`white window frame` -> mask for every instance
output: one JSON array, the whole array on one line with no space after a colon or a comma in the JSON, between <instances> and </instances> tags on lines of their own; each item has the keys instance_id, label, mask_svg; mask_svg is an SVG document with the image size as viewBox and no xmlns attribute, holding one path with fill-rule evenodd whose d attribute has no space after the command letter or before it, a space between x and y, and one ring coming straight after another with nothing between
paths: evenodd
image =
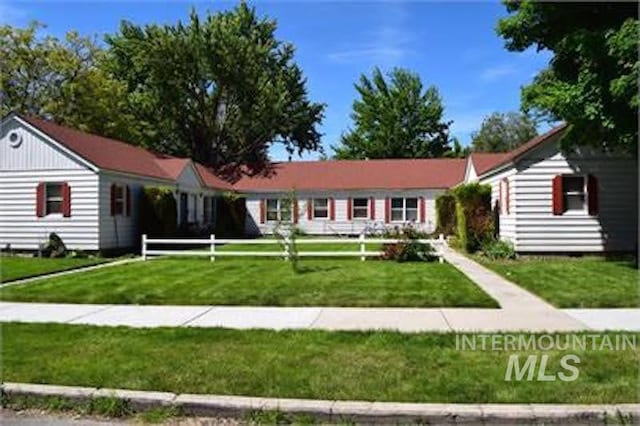
<instances>
[{"instance_id":1,"label":"white window frame","mask_svg":"<svg viewBox=\"0 0 640 426\"><path fill-rule=\"evenodd\" d=\"M64 184L61 182L46 182L45 187L44 202L45 216L52 215L62 215L64 208L63 204L64 202L64 197L63 190ZM49 186L60 186L60 196L49 196ZM60 211L49 211L49 201L54 202L60 202Z\"/></svg>"},{"instance_id":2,"label":"white window frame","mask_svg":"<svg viewBox=\"0 0 640 426\"><path fill-rule=\"evenodd\" d=\"M269 198L265 200L265 221L273 223L274 222L283 221L282 216L283 208L283 202L290 200L285 199L273 198ZM277 219L269 219L269 201L276 201L276 208L275 210ZM289 212L290 216L288 221L293 222L293 207L291 204Z\"/></svg>"},{"instance_id":3,"label":"white window frame","mask_svg":"<svg viewBox=\"0 0 640 426\"><path fill-rule=\"evenodd\" d=\"M316 198L312 199L312 219L315 220L329 220L329 205L330 203L329 198ZM317 216L316 213L316 201L319 200L324 200L326 203L326 216Z\"/></svg>"},{"instance_id":4,"label":"white window frame","mask_svg":"<svg viewBox=\"0 0 640 426\"><path fill-rule=\"evenodd\" d=\"M407 219L407 212L410 208L407 208L407 199L416 199L416 205L415 209L416 213L416 218L411 220L411 221L416 223L420 220L419 216L420 212L420 202L419 197L391 197L390 202L390 221L395 223L399 223L410 222ZM393 219L393 210L399 211L397 210L402 210L402 219ZM397 200L402 199L402 207L393 208L393 200ZM410 209L413 210L413 208Z\"/></svg>"},{"instance_id":5,"label":"white window frame","mask_svg":"<svg viewBox=\"0 0 640 426\"><path fill-rule=\"evenodd\" d=\"M562 193L563 215L583 215L588 213L589 207L588 180L587 175L583 174L561 174L562 182ZM583 191L581 192L567 191L564 179L567 178L581 178L583 182ZM571 196L579 195L583 193L583 204L582 209L568 209L568 205L566 197Z\"/></svg>"},{"instance_id":6,"label":"white window frame","mask_svg":"<svg viewBox=\"0 0 640 426\"><path fill-rule=\"evenodd\" d=\"M352 220L368 220L370 216L370 200L369 198L361 197L354 197L351 201L351 216ZM358 209L365 209L367 214L363 217L356 217L356 213L355 215L356 210L355 201L357 200L365 200L365 207L358 207Z\"/></svg>"}]
</instances>

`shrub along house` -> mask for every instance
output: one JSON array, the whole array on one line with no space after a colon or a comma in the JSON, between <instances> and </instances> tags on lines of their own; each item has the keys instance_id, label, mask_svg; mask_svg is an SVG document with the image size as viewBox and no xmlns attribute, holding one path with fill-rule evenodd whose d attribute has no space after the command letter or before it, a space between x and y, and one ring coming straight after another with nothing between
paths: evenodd
<instances>
[{"instance_id":1,"label":"shrub along house","mask_svg":"<svg viewBox=\"0 0 640 426\"><path fill-rule=\"evenodd\" d=\"M231 185L220 179L204 167L187 159L160 155L126 143L82 132L39 119L10 114L2 120L0 136L0 243L3 248L34 250L47 241L51 232L56 232L70 249L97 250L128 248L138 245L138 205L142 188L146 186L170 187L174 192L178 207L178 222L184 223L215 224L215 199L222 191L231 189Z\"/></svg>"},{"instance_id":2,"label":"shrub along house","mask_svg":"<svg viewBox=\"0 0 640 426\"><path fill-rule=\"evenodd\" d=\"M465 182L478 182L492 185L492 201L499 210L499 237L511 241L518 252L555 252L562 253L636 251L638 228L638 163L635 157L604 153L595 149L581 147L565 154L559 149L558 141L566 127L559 126L510 152L497 154L473 154L468 158L465 173Z\"/></svg>"},{"instance_id":3,"label":"shrub along house","mask_svg":"<svg viewBox=\"0 0 640 426\"><path fill-rule=\"evenodd\" d=\"M267 176L244 177L233 187L246 196L246 231L248 235L268 234L273 232L275 226L282 221L291 221L301 230L310 234L329 234L354 235L363 232L372 232L412 222L418 229L432 233L436 227L435 204L436 197L462 180L466 160L458 159L397 159L393 160L368 160L322 161L277 163Z\"/></svg>"}]
</instances>

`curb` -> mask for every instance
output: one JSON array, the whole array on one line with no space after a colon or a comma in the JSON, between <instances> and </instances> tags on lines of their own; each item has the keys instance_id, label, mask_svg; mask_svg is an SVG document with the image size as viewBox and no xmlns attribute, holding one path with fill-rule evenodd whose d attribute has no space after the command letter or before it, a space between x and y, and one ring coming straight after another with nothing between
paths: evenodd
<instances>
[{"instance_id":1,"label":"curb","mask_svg":"<svg viewBox=\"0 0 640 426\"><path fill-rule=\"evenodd\" d=\"M162 407L175 407L188 416L222 416L243 418L254 411L279 411L286 414L311 416L320 421L348 421L362 423L453 423L526 424L549 423L561 424L576 423L606 423L622 419L629 423L640 420L640 404L594 405L530 404L464 404L408 403L290 399L216 395L182 394L115 389L16 383L4 383L1 387L3 396L59 397L81 402L103 397L119 399L135 410L141 411Z\"/></svg>"}]
</instances>

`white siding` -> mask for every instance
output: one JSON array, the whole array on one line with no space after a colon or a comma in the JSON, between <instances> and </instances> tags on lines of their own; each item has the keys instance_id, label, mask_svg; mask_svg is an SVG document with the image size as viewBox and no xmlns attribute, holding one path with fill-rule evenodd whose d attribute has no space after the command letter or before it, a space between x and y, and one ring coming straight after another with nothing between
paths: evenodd
<instances>
[{"instance_id":1,"label":"white siding","mask_svg":"<svg viewBox=\"0 0 640 426\"><path fill-rule=\"evenodd\" d=\"M525 252L551 251L560 252L589 252L634 250L637 242L638 170L636 160L599 156L594 154L572 155L567 158L551 146L537 152L517 165L515 210L517 215L516 229L518 250ZM598 197L599 211L597 216L591 216L586 212L578 213L568 212L560 216L553 216L552 211L552 179L558 174L591 174L597 178L599 188Z\"/></svg>"},{"instance_id":2,"label":"white siding","mask_svg":"<svg viewBox=\"0 0 640 426\"><path fill-rule=\"evenodd\" d=\"M308 234L358 234L366 228L380 230L402 224L395 222L385 223L385 197L425 197L425 223L417 223L416 227L428 232L435 231L436 222L435 207L435 199L443 190L408 190L384 192L380 191L306 192L300 192L296 194L299 206L299 218L298 227ZM268 222L260 225L260 200L270 198L288 198L288 193L265 193L257 194L247 194L246 203L247 210L246 227L246 232L251 235L272 233L274 224ZM368 198L375 197L375 220L365 219L354 219L348 220L347 210L348 198ZM335 220L323 219L307 220L307 200L314 198L333 198L335 205Z\"/></svg>"},{"instance_id":3,"label":"white siding","mask_svg":"<svg viewBox=\"0 0 640 426\"><path fill-rule=\"evenodd\" d=\"M500 221L500 237L512 240L518 252L584 252L627 251L636 249L638 230L638 166L636 160L609 156L591 151L577 152L566 156L558 150L555 138L528 154L511 168L498 174L482 178L480 182L492 184L494 201L498 194L498 183L501 177L510 176L510 194L511 218L507 220L502 215ZM590 174L596 177L598 184L599 214L591 217L587 212L569 212L557 216L552 214L552 178L562 174Z\"/></svg>"},{"instance_id":4,"label":"white siding","mask_svg":"<svg viewBox=\"0 0 640 426\"><path fill-rule=\"evenodd\" d=\"M57 232L69 249L95 250L99 249L98 226L98 200L97 196L98 180L97 174L75 160L66 153L29 128L23 126L14 118L3 123L0 139L0 245L4 248L8 243L13 249L36 250L42 244L46 243L51 232ZM42 182L68 182L71 190L71 217L64 217L60 214L53 214L42 217L36 216L36 186ZM11 147L7 136L10 131L17 131L23 139L19 147Z\"/></svg>"},{"instance_id":5,"label":"white siding","mask_svg":"<svg viewBox=\"0 0 640 426\"><path fill-rule=\"evenodd\" d=\"M505 209L500 208L499 215L499 238L513 243L516 250L518 242L516 236L516 217L515 200L516 188L517 182L515 178L516 170L512 168L500 172L482 180L481 183L490 185L492 190L491 193L491 205L493 209L500 197L500 183L503 179L507 179L509 183L509 213L507 214Z\"/></svg>"},{"instance_id":6,"label":"white siding","mask_svg":"<svg viewBox=\"0 0 640 426\"><path fill-rule=\"evenodd\" d=\"M101 172L99 180L100 232L100 249L128 248L133 247L140 243L138 240L139 235L138 228L139 197L144 186L163 186L175 188L174 184L164 181L109 172ZM128 185L131 191L131 200L132 204L130 216L122 215L111 216L111 184L122 185Z\"/></svg>"}]
</instances>

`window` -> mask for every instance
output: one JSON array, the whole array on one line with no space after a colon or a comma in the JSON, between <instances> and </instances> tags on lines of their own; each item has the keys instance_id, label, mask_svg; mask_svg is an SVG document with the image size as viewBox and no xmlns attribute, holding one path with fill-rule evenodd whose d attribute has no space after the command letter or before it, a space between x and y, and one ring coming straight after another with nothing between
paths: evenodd
<instances>
[{"instance_id":1,"label":"window","mask_svg":"<svg viewBox=\"0 0 640 426\"><path fill-rule=\"evenodd\" d=\"M564 210L565 212L576 211L586 211L586 186L585 177L580 175L563 175L562 178L563 200Z\"/></svg>"},{"instance_id":2,"label":"window","mask_svg":"<svg viewBox=\"0 0 640 426\"><path fill-rule=\"evenodd\" d=\"M352 204L352 213L353 213L352 217L355 219L368 219L368 198L354 198Z\"/></svg>"},{"instance_id":3,"label":"window","mask_svg":"<svg viewBox=\"0 0 640 426\"><path fill-rule=\"evenodd\" d=\"M267 221L291 221L292 217L291 210L291 203L289 200L273 199L266 199L266 217Z\"/></svg>"},{"instance_id":4,"label":"window","mask_svg":"<svg viewBox=\"0 0 640 426\"><path fill-rule=\"evenodd\" d=\"M122 215L124 212L124 186L114 185L113 190L113 215Z\"/></svg>"},{"instance_id":5,"label":"window","mask_svg":"<svg viewBox=\"0 0 640 426\"><path fill-rule=\"evenodd\" d=\"M391 198L391 221L417 221L418 217L418 198Z\"/></svg>"},{"instance_id":6,"label":"window","mask_svg":"<svg viewBox=\"0 0 640 426\"><path fill-rule=\"evenodd\" d=\"M46 209L45 214L62 213L63 196L62 191L62 183L47 183L45 188L46 205Z\"/></svg>"},{"instance_id":7,"label":"window","mask_svg":"<svg viewBox=\"0 0 640 426\"><path fill-rule=\"evenodd\" d=\"M318 199L313 199L313 218L318 218L325 219L329 217L328 210L328 198L320 198Z\"/></svg>"}]
</instances>

